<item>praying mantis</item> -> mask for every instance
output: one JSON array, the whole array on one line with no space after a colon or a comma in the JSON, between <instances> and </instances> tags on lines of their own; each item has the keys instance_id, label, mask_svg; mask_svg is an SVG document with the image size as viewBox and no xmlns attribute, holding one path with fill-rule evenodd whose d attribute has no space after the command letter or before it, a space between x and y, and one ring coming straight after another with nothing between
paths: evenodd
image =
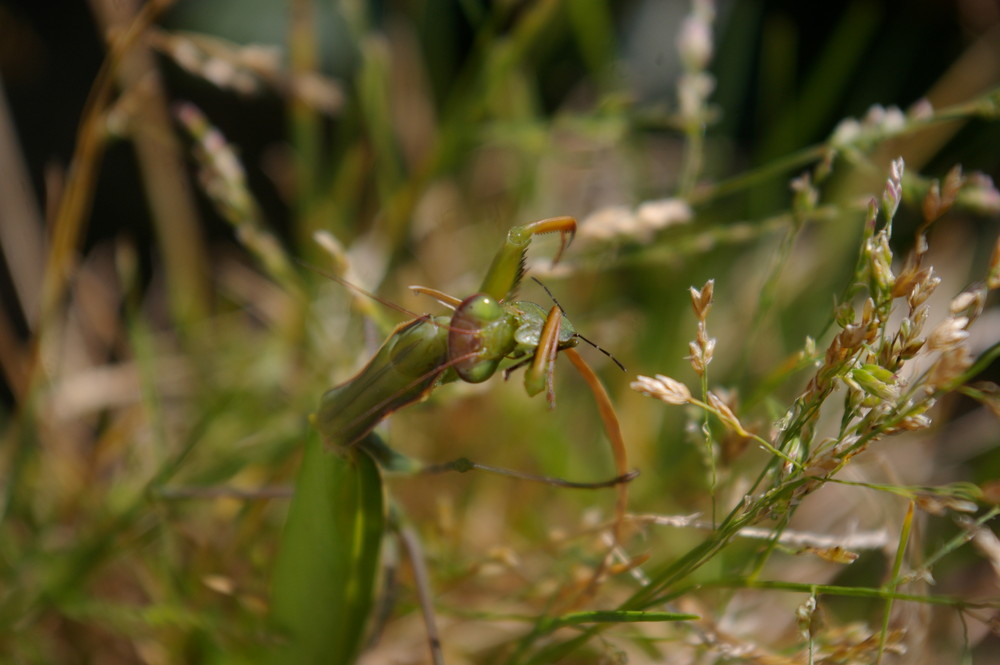
<instances>
[{"instance_id":1,"label":"praying mantis","mask_svg":"<svg viewBox=\"0 0 1000 665\"><path fill-rule=\"evenodd\" d=\"M593 392L614 457L617 477L601 483L577 483L495 469L461 459L433 470L486 470L573 487L618 487L613 536L618 543L627 504L627 484L637 473L628 469L625 446L613 406L599 378L574 348L583 337L574 329L557 302L548 311L535 303L513 300L525 271L525 254L535 234L560 233L560 246L553 261L557 262L575 234L576 222L572 217L554 217L510 228L477 293L462 300L428 287L411 287L415 292L430 296L453 311L452 316L420 316L396 327L368 363L355 376L325 393L311 420L315 433L307 443L275 570L272 616L284 635L273 662L352 662L362 647L365 624L372 607L379 549L386 522L380 467L387 470L413 469L411 462L388 447L373 429L392 412L426 398L435 387L451 381L482 382L496 374L507 359L514 363L502 370L505 377L523 366L525 390L531 397L545 391L550 407L555 405L553 379L556 357L561 353L567 356ZM432 654L440 659L432 617L425 607Z\"/></svg>"}]
</instances>

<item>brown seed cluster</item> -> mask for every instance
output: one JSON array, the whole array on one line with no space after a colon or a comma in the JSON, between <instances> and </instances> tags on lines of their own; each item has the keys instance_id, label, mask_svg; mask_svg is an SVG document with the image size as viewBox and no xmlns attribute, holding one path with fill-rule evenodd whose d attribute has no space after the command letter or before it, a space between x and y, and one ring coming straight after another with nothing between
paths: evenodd
<instances>
[{"instance_id":1,"label":"brown seed cluster","mask_svg":"<svg viewBox=\"0 0 1000 665\"><path fill-rule=\"evenodd\" d=\"M716 340L708 336L706 320L711 307L714 293L714 280L709 280L700 290L690 286L690 295L693 309L697 319L697 327L696 338L688 344L690 353L688 357L695 372L700 376L704 375L707 367L713 357Z\"/></svg>"},{"instance_id":2,"label":"brown seed cluster","mask_svg":"<svg viewBox=\"0 0 1000 665\"><path fill-rule=\"evenodd\" d=\"M967 380L966 373L974 360L968 345L970 327L983 311L988 291L1000 285L1000 243L993 252L986 281L970 286L951 301L947 315L927 332L931 312L928 300L942 282L932 265L926 264L927 235L932 225L951 209L969 181L956 166L941 181L928 184L918 206L924 217L913 251L895 268L891 245L892 221L904 197L904 162L900 159L893 161L882 195L869 201L862 246L855 278L857 285L835 310L835 320L840 329L830 341L806 387L771 433L769 442L758 438L762 446L781 455L786 476L795 466L822 477L835 472L858 453L883 436L930 427L932 423L929 413L941 392L951 390ZM671 404L692 404L713 412L730 431L745 433L734 406L722 401L704 386L705 403L693 398L687 387L668 376L642 377L631 385L638 391ZM706 320L715 293L713 280L689 291L698 326L694 340L689 343L688 361L702 380L714 354L716 340L708 335ZM815 430L822 404L838 390L847 390L840 431L815 443ZM795 192L808 191L808 179L797 180ZM811 339L802 357L817 356ZM803 492L819 485L807 482Z\"/></svg>"}]
</instances>

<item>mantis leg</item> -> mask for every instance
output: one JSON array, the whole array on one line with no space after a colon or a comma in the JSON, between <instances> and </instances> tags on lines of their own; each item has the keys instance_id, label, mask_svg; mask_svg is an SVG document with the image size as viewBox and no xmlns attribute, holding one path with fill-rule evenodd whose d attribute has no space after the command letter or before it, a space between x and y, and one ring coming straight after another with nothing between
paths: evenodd
<instances>
[{"instance_id":1,"label":"mantis leg","mask_svg":"<svg viewBox=\"0 0 1000 665\"><path fill-rule=\"evenodd\" d=\"M628 473L628 464L626 448L617 416L606 390L595 373L580 355L573 348L566 348L564 352L588 384L594 395L611 447L617 471L620 477ZM616 514L613 532L615 544L621 543L621 533L626 515L628 500L628 483L623 483L618 486L618 494L616 506Z\"/></svg>"},{"instance_id":2,"label":"mantis leg","mask_svg":"<svg viewBox=\"0 0 1000 665\"><path fill-rule=\"evenodd\" d=\"M460 306L462 302L461 299L451 296L443 292L433 288L416 285L412 285L408 288L415 293L432 297L440 303L450 309L454 310Z\"/></svg>"},{"instance_id":3,"label":"mantis leg","mask_svg":"<svg viewBox=\"0 0 1000 665\"><path fill-rule=\"evenodd\" d=\"M530 366L525 371L525 388L529 395L533 396L545 388L550 409L555 409L555 399L553 379L555 363L558 350L562 313L558 306L553 306L547 316L540 335L538 345Z\"/></svg>"},{"instance_id":4,"label":"mantis leg","mask_svg":"<svg viewBox=\"0 0 1000 665\"><path fill-rule=\"evenodd\" d=\"M629 482L639 475L639 471L635 470L629 472L604 481L590 482L583 482L571 481L556 477L529 473L483 464L462 457L448 462L426 466L416 472L423 474L434 474L448 472L466 473L472 471L480 471L525 481L536 482L567 489L578 489L591 490L607 488Z\"/></svg>"},{"instance_id":5,"label":"mantis leg","mask_svg":"<svg viewBox=\"0 0 1000 665\"><path fill-rule=\"evenodd\" d=\"M559 232L561 236L560 248L555 257L553 263L557 263L561 257L562 253L572 240L576 230L576 222L573 217L564 216L550 218L523 225L513 227L509 230L505 243L496 254L479 291L499 301L507 300L516 290L524 271L524 256L533 236L539 234Z\"/></svg>"}]
</instances>

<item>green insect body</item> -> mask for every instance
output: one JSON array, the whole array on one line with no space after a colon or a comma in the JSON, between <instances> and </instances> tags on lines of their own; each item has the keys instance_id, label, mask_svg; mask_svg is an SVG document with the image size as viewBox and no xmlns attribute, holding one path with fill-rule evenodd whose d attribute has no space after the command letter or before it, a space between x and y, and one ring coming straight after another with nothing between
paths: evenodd
<instances>
[{"instance_id":1,"label":"green insect body","mask_svg":"<svg viewBox=\"0 0 1000 665\"><path fill-rule=\"evenodd\" d=\"M328 446L338 448L356 445L382 420L397 409L425 399L437 385L458 379L471 383L483 382L495 374L504 359L533 358L525 376L526 391L533 396L548 386L550 404L554 399L551 390L551 375L556 352L577 345L575 330L558 308L548 311L534 303L522 301L505 302L515 293L523 272L524 255L533 234L558 231L572 238L576 222L570 218L553 218L511 229L507 240L495 257L480 292L461 301L445 294L420 287L416 289L433 295L456 308L451 318L423 316L398 326L367 365L352 378L324 393L313 421Z\"/></svg>"},{"instance_id":2,"label":"green insect body","mask_svg":"<svg viewBox=\"0 0 1000 665\"><path fill-rule=\"evenodd\" d=\"M549 312L536 303L525 301L519 301L512 304L512 308L519 312L519 324L514 334L521 355L526 355L539 346L543 328L547 319ZM560 350L576 346L579 340L574 327L566 317L562 315L559 329L558 346Z\"/></svg>"},{"instance_id":3,"label":"green insect body","mask_svg":"<svg viewBox=\"0 0 1000 665\"><path fill-rule=\"evenodd\" d=\"M446 366L448 351L446 334L448 321L446 317L421 317L398 326L367 365L353 378L329 390L322 396L319 410L313 417L313 424L320 431L326 444L334 449L357 445L388 413L424 398L435 385Z\"/></svg>"},{"instance_id":4,"label":"green insect body","mask_svg":"<svg viewBox=\"0 0 1000 665\"><path fill-rule=\"evenodd\" d=\"M513 305L520 313L520 321L514 335L518 345L512 356L524 355L532 356L534 360L525 373L525 387L528 394L532 397L547 388L550 406L554 406L554 399L551 381L552 375L551 370L557 353L575 347L580 339L571 323L556 306L547 312L540 306L534 303L522 301ZM540 354L547 348L545 341L548 337L546 331L547 326L551 330L558 323L558 327L546 357L542 358Z\"/></svg>"},{"instance_id":5,"label":"green insect body","mask_svg":"<svg viewBox=\"0 0 1000 665\"><path fill-rule=\"evenodd\" d=\"M636 474L628 470L620 429L609 398L595 375L573 348L580 338L557 305L548 310L534 303L512 300L524 272L524 255L534 234L560 232L562 242L556 261L576 231L575 219L561 216L512 228L490 266L479 293L462 300L422 286L413 290L432 296L456 311L450 316L421 316L398 326L357 375L324 393L312 421L316 434L308 441L275 568L272 615L278 642L268 654L267 663L301 663L352 662L364 645L366 618L373 608L382 530L388 527L380 469L412 470L412 463L386 446L373 429L393 411L425 399L436 386L450 381L483 382L495 374L506 359L514 361L503 373L525 366L525 387L530 396L546 390L550 405L554 406L553 373L557 353L565 352L593 391L614 455L618 478L592 486L617 485L615 540L626 512L626 483ZM432 653L436 652L432 617L426 617ZM476 466L463 459L466 466L449 467L463 471Z\"/></svg>"}]
</instances>

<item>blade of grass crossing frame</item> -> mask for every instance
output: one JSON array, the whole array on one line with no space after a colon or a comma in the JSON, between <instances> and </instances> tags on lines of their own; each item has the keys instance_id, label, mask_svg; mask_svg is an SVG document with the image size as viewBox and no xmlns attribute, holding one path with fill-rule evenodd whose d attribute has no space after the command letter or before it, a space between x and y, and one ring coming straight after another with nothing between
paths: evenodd
<instances>
[{"instance_id":1,"label":"blade of grass crossing frame","mask_svg":"<svg viewBox=\"0 0 1000 665\"><path fill-rule=\"evenodd\" d=\"M269 663L351 663L357 658L366 637L366 624L373 607L380 546L385 526L384 495L381 475L375 462L357 447L340 454L325 450L318 433L312 432L308 438L273 577L272 617L281 643L269 654Z\"/></svg>"},{"instance_id":2,"label":"blade of grass crossing frame","mask_svg":"<svg viewBox=\"0 0 1000 665\"><path fill-rule=\"evenodd\" d=\"M890 579L885 591L895 592L898 584L907 546L911 532L914 514L914 503L911 499L908 505L906 514L904 518ZM881 663L886 648L889 632L889 625L891 617L893 602L891 594L886 600L880 637L878 653L876 663Z\"/></svg>"}]
</instances>

